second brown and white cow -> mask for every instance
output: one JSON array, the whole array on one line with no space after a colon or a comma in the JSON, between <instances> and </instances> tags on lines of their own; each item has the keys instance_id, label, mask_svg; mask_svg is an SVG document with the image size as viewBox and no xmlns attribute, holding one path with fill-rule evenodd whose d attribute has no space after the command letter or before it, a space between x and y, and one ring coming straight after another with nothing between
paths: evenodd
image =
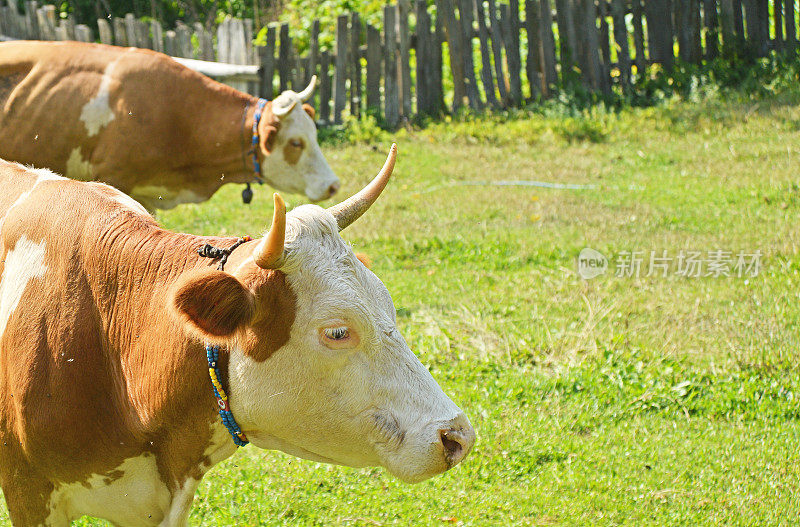
<instances>
[{"instance_id":1,"label":"second brown and white cow","mask_svg":"<svg viewBox=\"0 0 800 527\"><path fill-rule=\"evenodd\" d=\"M287 214L277 193L272 227L264 238L250 241L179 234L162 229L134 200L104 184L79 182L0 161L0 307L0 481L14 526L63 526L83 515L105 518L120 526L185 526L197 484L206 472L238 448L219 416L204 345L220 346L220 386L230 395L227 405L246 439L259 448L280 450L310 460L358 467L379 465L405 481L416 482L440 473L460 462L472 448L475 435L467 417L444 393L409 348L397 328L393 303L383 283L360 262L338 233L373 204L393 169L395 148L384 167L366 189L333 208L304 205ZM232 249L223 269L197 253L205 244Z\"/></svg>"},{"instance_id":2,"label":"second brown and white cow","mask_svg":"<svg viewBox=\"0 0 800 527\"><path fill-rule=\"evenodd\" d=\"M313 201L324 200L336 192L340 184L319 148L313 109L304 103L312 94L313 84L299 94L289 90L265 105L257 127L255 151L261 173L256 174L251 152L252 129L259 100L195 72L163 54L147 50L72 42L21 41L0 43L0 158L49 169L73 179L103 181L134 197L150 210L170 208L180 203L205 201L225 183L250 183L258 176L278 190L304 194Z\"/></svg>"}]
</instances>

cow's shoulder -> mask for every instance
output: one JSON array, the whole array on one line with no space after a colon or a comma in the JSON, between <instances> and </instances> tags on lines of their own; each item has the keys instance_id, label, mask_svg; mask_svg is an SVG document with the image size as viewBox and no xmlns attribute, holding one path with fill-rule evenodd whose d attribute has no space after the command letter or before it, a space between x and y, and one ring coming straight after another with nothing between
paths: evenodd
<instances>
[{"instance_id":1,"label":"cow's shoulder","mask_svg":"<svg viewBox=\"0 0 800 527\"><path fill-rule=\"evenodd\" d=\"M110 200L113 204L140 215L150 217L149 212L139 202L112 186L101 182L91 182L86 184L89 190L93 193L95 198L99 200L106 201Z\"/></svg>"}]
</instances>

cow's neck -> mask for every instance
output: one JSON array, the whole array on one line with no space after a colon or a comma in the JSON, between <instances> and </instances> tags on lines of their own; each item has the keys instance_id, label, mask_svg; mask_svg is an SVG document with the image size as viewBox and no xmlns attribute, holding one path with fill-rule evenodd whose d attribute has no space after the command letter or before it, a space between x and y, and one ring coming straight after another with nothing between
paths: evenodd
<instances>
[{"instance_id":1,"label":"cow's neck","mask_svg":"<svg viewBox=\"0 0 800 527\"><path fill-rule=\"evenodd\" d=\"M215 264L197 255L197 249L206 243L225 248L233 244L234 239L202 237L169 232L144 219L140 228L126 229L125 236L117 236L113 227L107 228L99 241L95 265L102 269L94 286L110 347L118 352L126 393L124 397L132 407L128 409L138 420L145 451L150 448L163 455L159 470L166 484L179 486L188 479L199 480L204 471L234 452L235 446L219 419L209 377L203 343L186 335L167 304L170 290L182 273ZM241 247L234 252L228 265L236 265L247 249ZM222 370L227 372L227 356L222 356ZM135 287L129 282L135 276Z\"/></svg>"},{"instance_id":2,"label":"cow's neck","mask_svg":"<svg viewBox=\"0 0 800 527\"><path fill-rule=\"evenodd\" d=\"M198 171L206 170L211 175L216 176L219 185L229 182L244 183L254 181L254 170L251 155L248 153L251 147L252 127L258 99L225 86L215 86L218 100L214 105L206 110L208 102L197 101L198 107L203 110L198 114L195 132L195 142L207 145L194 151Z\"/></svg>"},{"instance_id":3,"label":"cow's neck","mask_svg":"<svg viewBox=\"0 0 800 527\"><path fill-rule=\"evenodd\" d=\"M204 90L192 90L188 97L192 97L195 92L197 99L186 101L185 107L193 109L195 114L186 116L190 124L185 137L174 137L175 144L180 145L173 153L173 167L163 172L155 171L146 179L139 173L134 187L125 190L151 210L157 208L170 208L179 203L204 201L210 198L224 183L248 183L256 180L251 151L252 128L257 99L223 85L213 83Z\"/></svg>"}]
</instances>

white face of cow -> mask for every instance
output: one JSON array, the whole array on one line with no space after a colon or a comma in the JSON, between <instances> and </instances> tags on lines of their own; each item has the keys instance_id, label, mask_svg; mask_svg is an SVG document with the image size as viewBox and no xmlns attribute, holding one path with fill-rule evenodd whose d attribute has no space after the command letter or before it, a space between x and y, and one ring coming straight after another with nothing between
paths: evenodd
<instances>
[{"instance_id":1,"label":"white face of cow","mask_svg":"<svg viewBox=\"0 0 800 527\"><path fill-rule=\"evenodd\" d=\"M377 196L371 197L362 193L328 211L313 205L299 207L286 216L285 237L273 235L282 231L279 211L283 203L276 196L276 216L269 234L246 260L228 273L213 272L224 282L227 297L225 303L244 313L240 327L225 341L230 348L229 385L233 414L250 441L258 447L281 450L302 458L357 467L382 465L402 480L415 483L445 471L461 461L474 445L475 433L463 412L446 396L397 331L394 305L384 284L356 258L348 244L341 238L338 231L359 216ZM267 356L251 351L277 333L261 330L270 310L285 310L269 291L247 291L256 274L278 276L294 297L294 317L286 338ZM204 327L202 309L192 304L197 293L188 284L177 293L176 308L208 338L221 331ZM203 291L208 294L208 282L204 277ZM183 296L190 305L182 308Z\"/></svg>"},{"instance_id":2,"label":"white face of cow","mask_svg":"<svg viewBox=\"0 0 800 527\"><path fill-rule=\"evenodd\" d=\"M292 91L285 91L272 102L272 110L279 123L270 145L262 145L263 160L261 164L262 177L276 188L305 195L312 201L320 201L330 197L339 190L340 183L324 157L317 141L317 132L312 108L302 103L311 95L313 84L299 94Z\"/></svg>"},{"instance_id":3,"label":"white face of cow","mask_svg":"<svg viewBox=\"0 0 800 527\"><path fill-rule=\"evenodd\" d=\"M339 235L335 218L328 212L311 204L294 210L287 219L286 259L280 267L295 295L297 311L288 342L265 361L259 363L244 353L232 353L229 371L234 414L253 444L263 448L276 448L304 458L353 466L383 465L404 481L418 481L440 473L461 460L471 447L475 436L464 413L446 396L397 331L394 305L383 283L359 261ZM445 444L443 434L449 434L453 440Z\"/></svg>"}]
</instances>

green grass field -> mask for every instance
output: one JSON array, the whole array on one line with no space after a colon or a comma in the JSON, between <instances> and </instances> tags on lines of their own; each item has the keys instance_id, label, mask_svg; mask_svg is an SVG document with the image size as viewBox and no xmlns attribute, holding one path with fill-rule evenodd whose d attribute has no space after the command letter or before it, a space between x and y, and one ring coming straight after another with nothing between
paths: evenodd
<instances>
[{"instance_id":1,"label":"green grass field","mask_svg":"<svg viewBox=\"0 0 800 527\"><path fill-rule=\"evenodd\" d=\"M784 96L766 100L678 102L659 108L627 110L618 115L600 112L570 117L493 118L442 123L417 132L379 133L371 144L330 143L323 148L343 182L342 197L359 189L380 168L392 138L401 150L393 182L371 211L343 234L356 250L366 252L393 296L402 334L447 393L464 409L476 428L479 443L463 464L444 475L415 486L403 485L379 469L359 470L322 465L248 447L214 469L199 487L190 525L796 525L800 520L800 420L798 362L800 335L800 97ZM157 214L167 228L203 234L259 234L271 219L270 190L259 188L251 206L242 206L237 187L230 186L206 203ZM651 250L674 258L683 251L762 252L758 276L677 277L674 260L667 276L646 276ZM577 255L588 246L612 258L608 273L587 281L577 275ZM640 278L614 276L622 251L644 252ZM568 190L492 185L506 179L595 185L594 189ZM291 207L303 203L297 196L285 196ZM102 525L86 518L78 525Z\"/></svg>"}]
</instances>

